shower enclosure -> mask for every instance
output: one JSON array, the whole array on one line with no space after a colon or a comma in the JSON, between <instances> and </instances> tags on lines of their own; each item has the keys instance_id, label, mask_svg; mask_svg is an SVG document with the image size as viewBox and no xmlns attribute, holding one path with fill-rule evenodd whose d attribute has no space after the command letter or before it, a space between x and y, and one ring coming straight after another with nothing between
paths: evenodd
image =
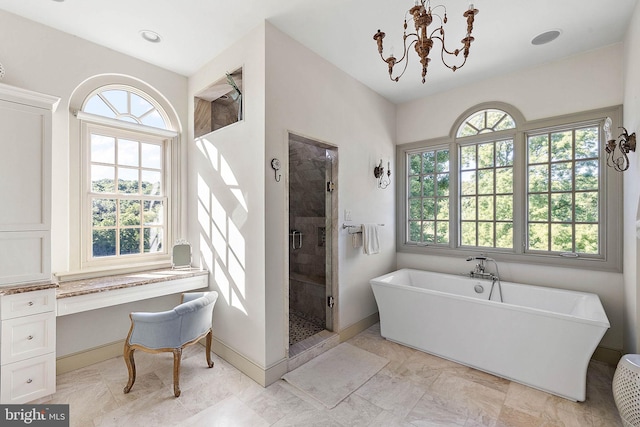
<instances>
[{"instance_id":1,"label":"shower enclosure","mask_svg":"<svg viewBox=\"0 0 640 427\"><path fill-rule=\"evenodd\" d=\"M324 330L332 331L334 324L334 268L333 264L334 244L333 230L336 230L334 210L338 208L334 200L337 196L334 179L337 166L337 148L290 133L289 138L289 342L290 346L307 339Z\"/></svg>"}]
</instances>

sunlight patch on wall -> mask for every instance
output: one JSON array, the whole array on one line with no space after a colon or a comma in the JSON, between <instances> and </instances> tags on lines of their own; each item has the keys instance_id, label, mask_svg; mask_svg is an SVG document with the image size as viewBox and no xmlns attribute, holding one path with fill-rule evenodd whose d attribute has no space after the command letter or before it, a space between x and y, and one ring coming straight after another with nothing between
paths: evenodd
<instances>
[{"instance_id":1,"label":"sunlight patch on wall","mask_svg":"<svg viewBox=\"0 0 640 427\"><path fill-rule=\"evenodd\" d=\"M217 286L220 292L224 298L227 303L227 305L231 305L231 289L229 281L224 273L224 269L218 262L218 260L215 261L214 275L214 279Z\"/></svg>"},{"instance_id":2,"label":"sunlight patch on wall","mask_svg":"<svg viewBox=\"0 0 640 427\"><path fill-rule=\"evenodd\" d=\"M230 248L235 257L239 263L244 269L245 265L245 240L242 234L233 221L229 222L229 242Z\"/></svg>"},{"instance_id":3,"label":"sunlight patch on wall","mask_svg":"<svg viewBox=\"0 0 640 427\"><path fill-rule=\"evenodd\" d=\"M247 202L229 163L207 139L198 139L196 143L200 153L204 157L199 160L197 183L198 209L197 216L200 227L200 246L204 264L211 266L215 284L229 307L233 307L246 315L246 240L241 230L248 217Z\"/></svg>"},{"instance_id":4,"label":"sunlight patch on wall","mask_svg":"<svg viewBox=\"0 0 640 427\"><path fill-rule=\"evenodd\" d=\"M238 185L237 179L233 173L231 168L227 162L224 157L220 156L220 175L224 181L227 186L232 187L237 187Z\"/></svg>"},{"instance_id":5,"label":"sunlight patch on wall","mask_svg":"<svg viewBox=\"0 0 640 427\"><path fill-rule=\"evenodd\" d=\"M229 274L232 278L238 292L243 299L243 301L246 296L245 273L244 268L239 264L238 260L234 257L230 257L228 265L228 270Z\"/></svg>"},{"instance_id":6,"label":"sunlight patch on wall","mask_svg":"<svg viewBox=\"0 0 640 427\"><path fill-rule=\"evenodd\" d=\"M227 253L227 243L225 238L217 227L213 227L211 239L211 243L213 246L215 253L218 254L218 259L225 267L228 264L227 259L228 258Z\"/></svg>"},{"instance_id":7,"label":"sunlight patch on wall","mask_svg":"<svg viewBox=\"0 0 640 427\"><path fill-rule=\"evenodd\" d=\"M214 194L211 194L211 219L212 223L218 230L223 237L226 237L227 231L226 233L227 216L225 211L222 205L218 199Z\"/></svg>"},{"instance_id":8,"label":"sunlight patch on wall","mask_svg":"<svg viewBox=\"0 0 640 427\"><path fill-rule=\"evenodd\" d=\"M210 247L210 245L205 236L201 235L200 238L200 243L199 248L200 246L201 260L201 265L209 271L212 271L213 252Z\"/></svg>"},{"instance_id":9,"label":"sunlight patch on wall","mask_svg":"<svg viewBox=\"0 0 640 427\"><path fill-rule=\"evenodd\" d=\"M199 150L205 158L209 160L209 165L212 166L215 171L219 171L219 166L217 161L218 157L218 151L214 145L211 142L204 138L197 138L196 141L196 145Z\"/></svg>"},{"instance_id":10,"label":"sunlight patch on wall","mask_svg":"<svg viewBox=\"0 0 640 427\"><path fill-rule=\"evenodd\" d=\"M209 213L202 199L198 198L198 223L202 225L207 223L209 217ZM201 227L202 232L204 233L206 237L210 238L210 231L209 227Z\"/></svg>"},{"instance_id":11,"label":"sunlight patch on wall","mask_svg":"<svg viewBox=\"0 0 640 427\"><path fill-rule=\"evenodd\" d=\"M234 195L244 209L244 212L248 212L248 207L246 203L244 195L241 190L242 189L236 188L235 189L231 189L232 194Z\"/></svg>"}]
</instances>

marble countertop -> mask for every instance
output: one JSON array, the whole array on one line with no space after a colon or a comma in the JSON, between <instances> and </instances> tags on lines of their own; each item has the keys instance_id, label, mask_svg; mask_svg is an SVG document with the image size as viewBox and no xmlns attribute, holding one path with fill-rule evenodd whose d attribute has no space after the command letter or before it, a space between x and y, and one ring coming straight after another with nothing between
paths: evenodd
<instances>
[{"instance_id":1,"label":"marble countertop","mask_svg":"<svg viewBox=\"0 0 640 427\"><path fill-rule=\"evenodd\" d=\"M17 294L48 289L57 288L59 284L48 281L44 281L42 282L38 282L19 285L13 285L2 288L0 288L0 295L8 295Z\"/></svg>"},{"instance_id":2,"label":"marble countertop","mask_svg":"<svg viewBox=\"0 0 640 427\"><path fill-rule=\"evenodd\" d=\"M155 270L87 279L77 280L59 283L57 289L57 299L102 292L168 281L198 276L207 275L208 271L199 269L185 270L160 269Z\"/></svg>"}]
</instances>

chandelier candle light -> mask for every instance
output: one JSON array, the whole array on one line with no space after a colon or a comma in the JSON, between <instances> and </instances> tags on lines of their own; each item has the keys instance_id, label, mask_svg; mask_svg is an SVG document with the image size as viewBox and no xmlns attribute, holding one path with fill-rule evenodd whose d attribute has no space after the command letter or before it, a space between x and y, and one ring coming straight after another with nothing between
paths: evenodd
<instances>
[{"instance_id":1,"label":"chandelier candle light","mask_svg":"<svg viewBox=\"0 0 640 427\"><path fill-rule=\"evenodd\" d=\"M461 41L463 45L462 49L456 49L450 52L445 46L445 31L443 25L447 23L446 7L442 5L431 8L430 0L416 0L415 5L407 13L412 15L415 26L415 33L407 33L407 19L405 14L403 41L404 48L402 56L399 61L392 54L385 59L383 55L383 40L386 33L379 31L372 37L377 43L379 53L383 61L387 63L389 75L392 80L397 82L406 70L408 61L408 50L413 44L422 65L422 83L425 83L428 65L430 61L429 55L433 45L433 39L438 39L442 45L441 58L444 65L454 71L465 65L468 56L470 47L475 38L471 36L475 16L480 12L474 8L473 4L469 5L469 9L465 11L463 15L467 20L467 34ZM445 54L457 57L461 51L464 57L462 64L450 66L445 60ZM404 62L404 68L398 76L393 77L393 69L395 65ZM428 28L434 17L440 19L440 26L429 32ZM431 11L439 8L444 9L443 17ZM408 44L406 39L411 39Z\"/></svg>"}]
</instances>

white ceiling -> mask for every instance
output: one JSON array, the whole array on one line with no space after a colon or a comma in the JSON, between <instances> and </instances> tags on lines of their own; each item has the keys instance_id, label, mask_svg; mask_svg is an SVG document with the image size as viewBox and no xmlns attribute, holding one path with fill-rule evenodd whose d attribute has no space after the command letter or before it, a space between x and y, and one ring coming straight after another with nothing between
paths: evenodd
<instances>
[{"instance_id":1,"label":"white ceiling","mask_svg":"<svg viewBox=\"0 0 640 427\"><path fill-rule=\"evenodd\" d=\"M550 61L622 41L637 0L596 1L592 0L538 0L534 2L519 0L473 0L475 8L479 9L473 32L475 39L466 65L454 73L441 64L435 43L425 85L421 83L419 62L415 51L411 52L409 67L398 83L389 80L386 65L379 57L373 35L379 29L385 32L385 56L393 44L395 56L401 55L403 21L406 11L413 6L413 0L248 0L241 1L215 0L57 0L0 0L0 8L187 76L192 75L202 66L266 19L281 30L391 101L398 103L414 99L493 76ZM448 48L452 50L464 35L466 24L462 14L468 7L468 1L454 0L435 0L431 5L446 4L449 21L445 26ZM558 39L548 45L534 46L529 41L538 34L551 29L563 31ZM162 43L153 44L142 39L138 32L144 29L152 30L162 35Z\"/></svg>"}]
</instances>

